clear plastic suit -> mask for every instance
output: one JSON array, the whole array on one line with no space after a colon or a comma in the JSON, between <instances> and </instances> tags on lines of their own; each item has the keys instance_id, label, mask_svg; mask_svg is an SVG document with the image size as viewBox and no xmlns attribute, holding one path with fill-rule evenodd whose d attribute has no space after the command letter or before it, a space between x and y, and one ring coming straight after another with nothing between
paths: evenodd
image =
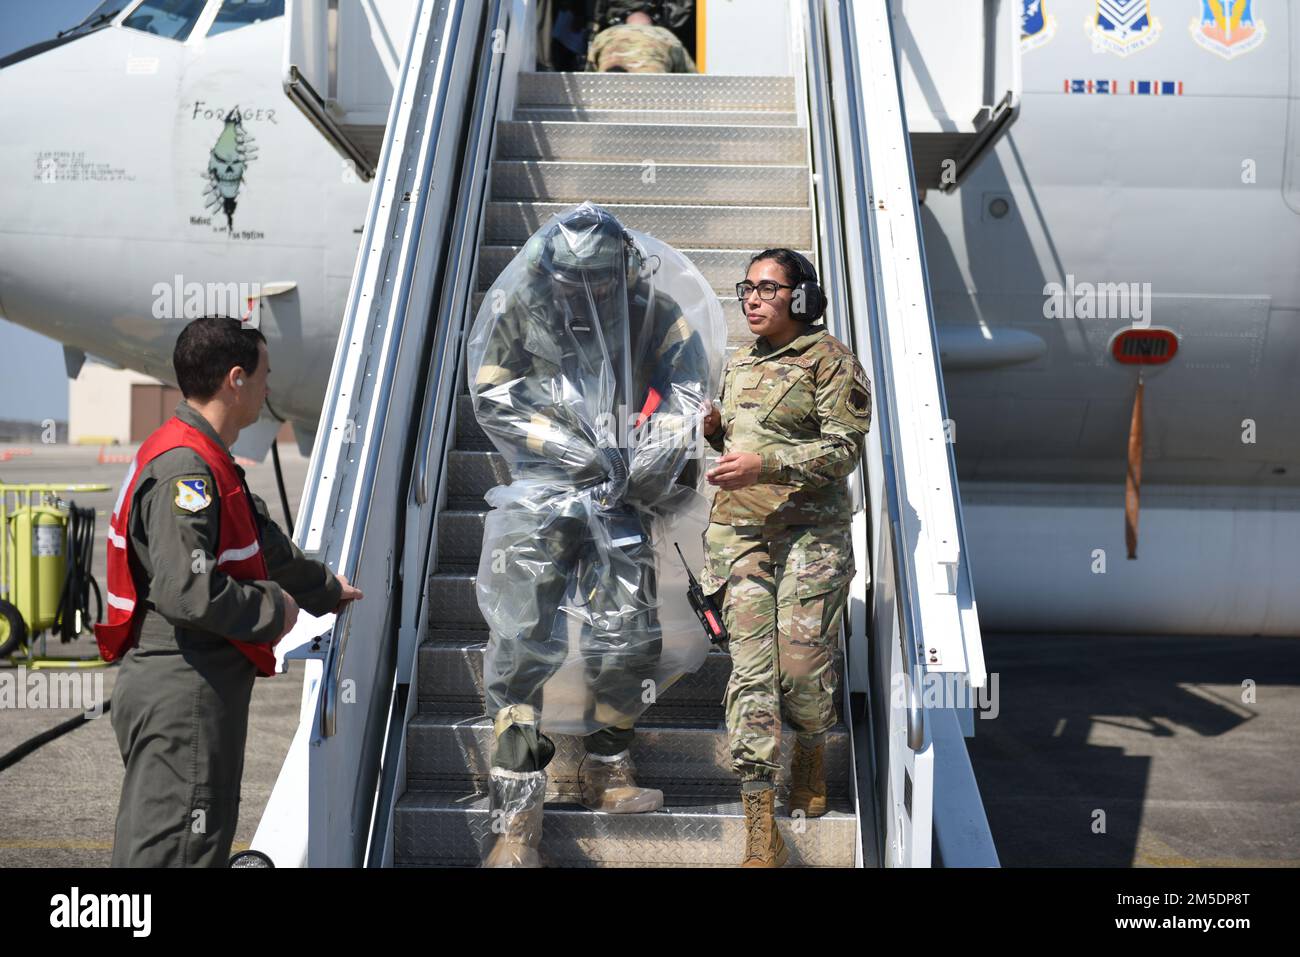
<instances>
[{"instance_id":1,"label":"clear plastic suit","mask_svg":"<svg viewBox=\"0 0 1300 957\"><path fill-rule=\"evenodd\" d=\"M497 740L492 766L518 774L541 772L554 751L541 730L587 735L587 751L604 759L593 781L629 781L623 757L634 721L676 677L699 667L709 646L680 588L660 589L662 575L678 563L671 541L694 542L707 519L707 502L697 489L704 444L699 432L706 404L715 394L725 356L726 328L716 295L692 264L669 246L647 235L626 229L605 209L585 203L550 219L496 279L476 316L467 349L470 391L477 420L508 463L513 482L491 489L476 596L491 633L483 673L487 712L495 720ZM536 781L522 778L508 787L535 792Z\"/></svg>"}]
</instances>

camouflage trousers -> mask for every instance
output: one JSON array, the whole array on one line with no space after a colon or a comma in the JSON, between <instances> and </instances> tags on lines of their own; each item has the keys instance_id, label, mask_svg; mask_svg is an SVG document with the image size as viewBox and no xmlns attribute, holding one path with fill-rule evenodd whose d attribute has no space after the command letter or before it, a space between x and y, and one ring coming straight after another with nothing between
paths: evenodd
<instances>
[{"instance_id":1,"label":"camouflage trousers","mask_svg":"<svg viewBox=\"0 0 1300 957\"><path fill-rule=\"evenodd\" d=\"M772 779L777 772L782 718L811 745L837 722L835 700L838 680L834 667L839 625L854 567L849 525L735 526L711 523L704 534L706 566L702 580L706 591L726 587L722 613L729 633L732 670L724 700L733 767L743 780Z\"/></svg>"}]
</instances>

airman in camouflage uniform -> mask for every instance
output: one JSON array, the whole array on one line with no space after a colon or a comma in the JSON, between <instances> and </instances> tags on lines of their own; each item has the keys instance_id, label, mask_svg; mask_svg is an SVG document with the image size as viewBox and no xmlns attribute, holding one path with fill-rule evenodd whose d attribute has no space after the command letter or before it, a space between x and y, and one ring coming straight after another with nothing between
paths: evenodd
<instances>
[{"instance_id":1,"label":"airman in camouflage uniform","mask_svg":"<svg viewBox=\"0 0 1300 957\"><path fill-rule=\"evenodd\" d=\"M603 72L651 73L698 73L696 65L678 38L667 28L650 24L626 23L607 28L595 36L588 48L588 70Z\"/></svg>"},{"instance_id":2,"label":"airman in camouflage uniform","mask_svg":"<svg viewBox=\"0 0 1300 957\"><path fill-rule=\"evenodd\" d=\"M733 666L725 700L733 766L742 778L742 791L769 788L778 768L779 739L782 717L797 731L790 807L812 817L826 812L821 756L825 734L836 722L834 656L836 636L854 566L850 533L851 504L845 479L858 466L871 419L870 381L852 351L815 324L782 348L772 349L763 337L732 359L723 375L721 428L706 438L716 451L758 453L762 462L756 484L717 492L705 536L706 565L700 577L706 593L726 588L723 608ZM777 834L773 845L786 854Z\"/></svg>"}]
</instances>

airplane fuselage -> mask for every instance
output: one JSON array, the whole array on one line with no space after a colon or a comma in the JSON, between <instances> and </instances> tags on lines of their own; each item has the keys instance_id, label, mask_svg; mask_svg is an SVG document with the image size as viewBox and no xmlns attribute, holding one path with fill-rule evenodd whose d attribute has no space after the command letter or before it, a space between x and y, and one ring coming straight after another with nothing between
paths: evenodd
<instances>
[{"instance_id":1,"label":"airplane fuselage","mask_svg":"<svg viewBox=\"0 0 1300 957\"><path fill-rule=\"evenodd\" d=\"M114 25L0 70L0 102L10 134L0 144L0 315L83 351L172 382L171 353L179 332L192 317L247 307L247 294L274 284L295 284L291 290L261 299L260 320L276 360L270 400L277 413L313 430L318 418L371 189L284 96L280 78L284 17L183 43Z\"/></svg>"}]
</instances>

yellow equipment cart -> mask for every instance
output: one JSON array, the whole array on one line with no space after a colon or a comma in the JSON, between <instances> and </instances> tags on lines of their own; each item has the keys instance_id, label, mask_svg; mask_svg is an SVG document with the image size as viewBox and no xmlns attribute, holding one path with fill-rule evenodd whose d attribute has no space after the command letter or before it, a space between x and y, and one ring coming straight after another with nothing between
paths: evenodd
<instances>
[{"instance_id":1,"label":"yellow equipment cart","mask_svg":"<svg viewBox=\"0 0 1300 957\"><path fill-rule=\"evenodd\" d=\"M110 486L99 484L0 484L0 659L11 656L25 648L35 667L39 665L33 652L38 635L43 643L48 632L57 633L63 641L75 640L89 626L89 594L93 590L96 601L95 621L102 620L103 598L90 570L94 544L95 511L60 498L58 493L105 492ZM48 661L66 668L83 662L79 659ZM83 661L91 665L103 663L96 658Z\"/></svg>"}]
</instances>

